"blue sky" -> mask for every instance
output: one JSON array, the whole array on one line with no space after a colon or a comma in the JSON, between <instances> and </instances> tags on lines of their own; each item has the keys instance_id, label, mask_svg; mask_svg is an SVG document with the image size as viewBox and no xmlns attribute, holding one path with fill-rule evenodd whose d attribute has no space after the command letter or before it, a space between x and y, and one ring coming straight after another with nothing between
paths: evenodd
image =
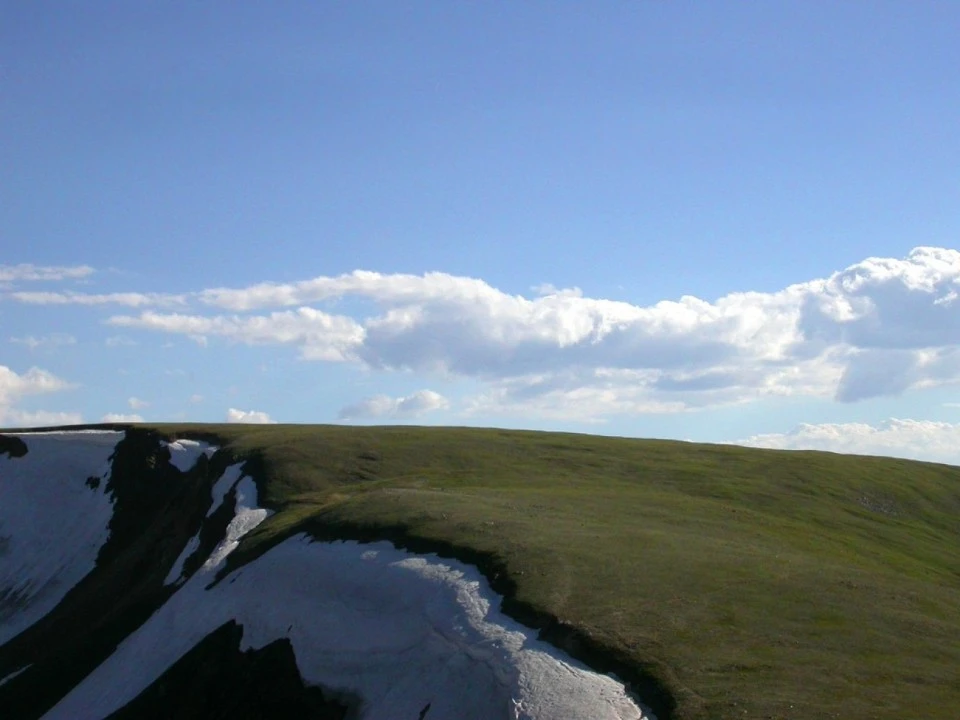
<instances>
[{"instance_id":1,"label":"blue sky","mask_svg":"<svg viewBox=\"0 0 960 720\"><path fill-rule=\"evenodd\" d=\"M960 109L960 6L953 2L651 2L279 2L0 2L0 189L0 426L138 416L147 420L327 422L495 425L912 455L960 463L960 253L960 143L955 128Z\"/></svg>"}]
</instances>

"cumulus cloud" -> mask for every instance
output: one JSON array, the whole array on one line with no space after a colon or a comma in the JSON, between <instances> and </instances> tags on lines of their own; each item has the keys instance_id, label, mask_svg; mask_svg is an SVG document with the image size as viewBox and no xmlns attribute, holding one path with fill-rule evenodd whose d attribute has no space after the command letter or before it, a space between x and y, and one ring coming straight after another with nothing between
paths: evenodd
<instances>
[{"instance_id":1,"label":"cumulus cloud","mask_svg":"<svg viewBox=\"0 0 960 720\"><path fill-rule=\"evenodd\" d=\"M250 411L245 411L233 408L229 408L226 415L226 422L231 423L262 424L275 424L276 422L266 412L252 410Z\"/></svg>"},{"instance_id":2,"label":"cumulus cloud","mask_svg":"<svg viewBox=\"0 0 960 720\"><path fill-rule=\"evenodd\" d=\"M128 404L131 409L136 410L148 407L150 403L136 397L129 397L128 400Z\"/></svg>"},{"instance_id":3,"label":"cumulus cloud","mask_svg":"<svg viewBox=\"0 0 960 720\"><path fill-rule=\"evenodd\" d=\"M82 279L94 273L94 268L85 265L75 266L41 266L30 264L20 264L16 265L0 265L0 286L19 282L34 281L61 281L71 279Z\"/></svg>"},{"instance_id":4,"label":"cumulus cloud","mask_svg":"<svg viewBox=\"0 0 960 720\"><path fill-rule=\"evenodd\" d=\"M72 413L29 412L18 409L15 405L22 398L29 395L51 393L72 387L69 383L44 370L34 367L20 375L7 366L0 365L0 425L23 426L29 425L66 424L80 422L79 415Z\"/></svg>"},{"instance_id":5,"label":"cumulus cloud","mask_svg":"<svg viewBox=\"0 0 960 720\"><path fill-rule=\"evenodd\" d=\"M957 290L960 286L960 251L940 248L921 247L913 250L905 259L869 258L833 275L828 280L811 282L802 305L799 325L808 341L842 343L861 349L893 349L906 350L955 345L960 334L960 305L957 301Z\"/></svg>"},{"instance_id":6,"label":"cumulus cloud","mask_svg":"<svg viewBox=\"0 0 960 720\"><path fill-rule=\"evenodd\" d=\"M143 422L143 417L137 414L112 413L108 413L101 417L101 422L108 423L138 423Z\"/></svg>"},{"instance_id":7,"label":"cumulus cloud","mask_svg":"<svg viewBox=\"0 0 960 720\"><path fill-rule=\"evenodd\" d=\"M34 367L29 369L26 373L18 374L8 367L0 364L0 404L5 404L25 395L32 394L55 392L70 387L69 383L44 370Z\"/></svg>"},{"instance_id":8,"label":"cumulus cloud","mask_svg":"<svg viewBox=\"0 0 960 720\"><path fill-rule=\"evenodd\" d=\"M414 417L433 411L449 407L449 402L442 394L429 390L422 390L405 397L392 397L385 395L378 395L367 398L359 402L345 407L340 410L338 417L343 420Z\"/></svg>"},{"instance_id":9,"label":"cumulus cloud","mask_svg":"<svg viewBox=\"0 0 960 720\"><path fill-rule=\"evenodd\" d=\"M755 435L735 443L748 446L780 449L797 449L820 450L854 454L888 456L960 464L960 423L956 423L902 419L891 419L878 425L859 423L825 424L803 424L788 433Z\"/></svg>"},{"instance_id":10,"label":"cumulus cloud","mask_svg":"<svg viewBox=\"0 0 960 720\"><path fill-rule=\"evenodd\" d=\"M805 395L851 402L960 381L960 251L920 246L901 259L869 258L824 278L806 281L769 293L735 292L711 301L689 295L645 306L584 295L579 289L539 285L530 297L505 293L482 280L435 272L416 275L362 271L289 283L262 283L243 288L213 288L178 297L189 309L177 313L151 310L108 318L110 326L183 335L202 343L217 338L250 345L286 345L297 349L302 359L353 363L369 369L462 377L482 382L483 390L472 405L477 411L510 413L535 408L549 416L593 418L616 413L663 412L745 402L771 396ZM351 296L350 315L310 306ZM33 294L99 304L94 299L126 295L93 296L65 293ZM167 296L149 296L154 306Z\"/></svg>"}]
</instances>

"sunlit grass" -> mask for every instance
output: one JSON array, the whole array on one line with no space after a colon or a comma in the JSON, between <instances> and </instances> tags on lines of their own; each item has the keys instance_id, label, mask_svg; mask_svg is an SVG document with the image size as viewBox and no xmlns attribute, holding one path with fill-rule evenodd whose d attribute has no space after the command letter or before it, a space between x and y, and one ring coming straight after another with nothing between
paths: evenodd
<instances>
[{"instance_id":1,"label":"sunlit grass","mask_svg":"<svg viewBox=\"0 0 960 720\"><path fill-rule=\"evenodd\" d=\"M479 553L503 568L515 585L514 600L560 620L656 676L677 700L677 718L897 717L955 718L960 694L960 468L900 460L564 434L453 428L298 426L161 426L163 433L213 432L240 457L252 458L265 505L279 511L242 545L235 558L242 563L293 532L348 528L375 537L379 528L398 537Z\"/></svg>"}]
</instances>

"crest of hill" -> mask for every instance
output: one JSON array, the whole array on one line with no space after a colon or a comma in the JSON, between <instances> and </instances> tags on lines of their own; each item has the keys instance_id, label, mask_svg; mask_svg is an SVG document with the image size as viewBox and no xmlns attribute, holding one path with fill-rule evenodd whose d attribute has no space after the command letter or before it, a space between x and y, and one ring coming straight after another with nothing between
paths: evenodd
<instances>
[{"instance_id":1,"label":"crest of hill","mask_svg":"<svg viewBox=\"0 0 960 720\"><path fill-rule=\"evenodd\" d=\"M663 720L754 717L863 718L953 718L960 698L960 467L901 460L569 434L487 429L281 425L139 425L131 436L203 439L223 448L219 464L242 462L256 480L262 504L276 512L243 541L223 572L256 558L286 538L302 531L323 539L387 540L416 551L436 552L478 565L504 599L504 610L599 671L616 671ZM138 502L134 486L129 487L129 507Z\"/></svg>"},{"instance_id":2,"label":"crest of hill","mask_svg":"<svg viewBox=\"0 0 960 720\"><path fill-rule=\"evenodd\" d=\"M895 459L554 433L458 428L305 426L160 425L154 428L166 436L215 440L249 463L266 506L278 511L242 544L232 560L244 563L293 533L305 530L320 538L389 539L412 550L437 552L479 565L505 599L505 610L599 670L612 670L626 678L661 718L780 717L804 709L807 717L877 718L910 715L946 719L960 703L960 522L960 467Z\"/></svg>"}]
</instances>

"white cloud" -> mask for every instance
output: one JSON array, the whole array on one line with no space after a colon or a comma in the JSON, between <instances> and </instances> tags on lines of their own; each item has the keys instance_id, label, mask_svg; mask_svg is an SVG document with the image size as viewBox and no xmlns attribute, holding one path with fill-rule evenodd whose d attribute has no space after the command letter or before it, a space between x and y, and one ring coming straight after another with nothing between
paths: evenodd
<instances>
[{"instance_id":1,"label":"white cloud","mask_svg":"<svg viewBox=\"0 0 960 720\"><path fill-rule=\"evenodd\" d=\"M748 446L781 449L800 449L823 450L850 454L879 455L960 464L960 423L955 423L902 419L892 419L877 425L858 423L828 424L803 424L788 433L755 435L735 443Z\"/></svg>"},{"instance_id":2,"label":"white cloud","mask_svg":"<svg viewBox=\"0 0 960 720\"><path fill-rule=\"evenodd\" d=\"M101 422L108 423L138 423L143 422L143 417L137 414L108 413L101 417Z\"/></svg>"},{"instance_id":3,"label":"white cloud","mask_svg":"<svg viewBox=\"0 0 960 720\"><path fill-rule=\"evenodd\" d=\"M110 325L155 330L170 333L184 334L194 339L209 336L221 336L233 341L252 345L265 344L292 344L300 347L303 358L316 360L341 361L350 358L352 351L363 340L363 329L349 317L334 316L305 306L294 311L277 312L267 316L223 316L209 317L193 315L146 312L137 317L115 316L107 320Z\"/></svg>"},{"instance_id":4,"label":"white cloud","mask_svg":"<svg viewBox=\"0 0 960 720\"><path fill-rule=\"evenodd\" d=\"M94 268L87 266L41 266L30 264L20 264L16 265L0 265L0 286L18 282L29 281L60 281L70 279L82 279L94 273Z\"/></svg>"},{"instance_id":5,"label":"white cloud","mask_svg":"<svg viewBox=\"0 0 960 720\"><path fill-rule=\"evenodd\" d=\"M464 291L480 296L492 289L481 280L453 276L443 273L433 272L422 275L400 274L385 275L374 272L358 270L338 277L317 277L309 280L288 284L262 283L242 289L217 288L202 291L199 296L203 303L235 311L246 311L269 307L295 306L350 295L362 296L386 303L421 302L426 299L441 298L446 295L461 295Z\"/></svg>"},{"instance_id":6,"label":"white cloud","mask_svg":"<svg viewBox=\"0 0 960 720\"><path fill-rule=\"evenodd\" d=\"M154 306L169 306L184 305L188 298L183 295L172 295L157 293L140 293L134 292L94 294L71 292L55 292L21 291L9 293L9 297L22 303L41 305L84 305L88 306L105 305L122 305L131 307Z\"/></svg>"},{"instance_id":7,"label":"white cloud","mask_svg":"<svg viewBox=\"0 0 960 720\"><path fill-rule=\"evenodd\" d=\"M594 419L617 413L672 411L746 402L769 396L813 396L849 402L960 381L960 251L921 246L902 259L870 258L824 278L795 284L772 293L736 292L709 302L691 295L646 306L585 296L580 290L539 285L531 297L508 294L478 279L438 273L389 275L364 271L285 284L263 283L244 288L215 288L181 296L38 294L70 299L118 297L178 298L190 308L186 313L145 310L138 315L117 315L106 320L111 326L183 335L202 343L217 338L252 345L288 345L297 349L303 359L354 363L369 369L472 378L485 386L471 407L509 413L530 411L552 416ZM363 311L337 315L308 305L355 296Z\"/></svg>"},{"instance_id":8,"label":"white cloud","mask_svg":"<svg viewBox=\"0 0 960 720\"><path fill-rule=\"evenodd\" d=\"M148 407L150 403L136 397L130 397L128 400L128 404L131 409L136 410Z\"/></svg>"},{"instance_id":9,"label":"white cloud","mask_svg":"<svg viewBox=\"0 0 960 720\"><path fill-rule=\"evenodd\" d=\"M44 370L34 367L21 375L6 366L0 364L0 425L22 426L44 424L60 424L79 422L79 415L72 413L31 412L20 410L14 406L24 396L57 392L72 387L69 383Z\"/></svg>"},{"instance_id":10,"label":"white cloud","mask_svg":"<svg viewBox=\"0 0 960 720\"><path fill-rule=\"evenodd\" d=\"M50 373L34 366L21 376L6 366L0 365L0 405L5 404L25 395L54 392L68 388L70 384Z\"/></svg>"},{"instance_id":11,"label":"white cloud","mask_svg":"<svg viewBox=\"0 0 960 720\"><path fill-rule=\"evenodd\" d=\"M394 417L394 418L419 416L429 412L449 407L449 401L439 393L429 390L420 390L408 396L395 398L385 395L378 395L367 398L355 404L349 405L341 409L338 415L340 419L349 420L371 418Z\"/></svg>"},{"instance_id":12,"label":"white cloud","mask_svg":"<svg viewBox=\"0 0 960 720\"><path fill-rule=\"evenodd\" d=\"M233 408L229 408L225 419L229 423L266 424L272 424L277 423L267 413L260 411L244 411Z\"/></svg>"},{"instance_id":13,"label":"white cloud","mask_svg":"<svg viewBox=\"0 0 960 720\"><path fill-rule=\"evenodd\" d=\"M51 426L74 425L83 423L83 418L81 414L76 412L36 411L25 411L14 408L0 408L0 424L12 427L28 427Z\"/></svg>"},{"instance_id":14,"label":"white cloud","mask_svg":"<svg viewBox=\"0 0 960 720\"><path fill-rule=\"evenodd\" d=\"M45 347L55 347L76 344L76 338L71 335L63 333L55 333L50 335L40 336L10 337L11 342L24 345L32 351Z\"/></svg>"},{"instance_id":15,"label":"white cloud","mask_svg":"<svg viewBox=\"0 0 960 720\"><path fill-rule=\"evenodd\" d=\"M314 360L339 361L351 359L354 348L362 343L364 331L360 325L348 317L331 315L308 307L302 307L295 311L277 312L267 316L233 317L209 317L174 314L143 313L138 317L112 317L108 322L115 325L160 330L165 332L185 334L196 340L207 336L221 336L233 341L251 345L274 344L291 344L299 347L304 358Z\"/></svg>"},{"instance_id":16,"label":"white cloud","mask_svg":"<svg viewBox=\"0 0 960 720\"><path fill-rule=\"evenodd\" d=\"M193 404L197 404L203 402L204 396L200 394L192 394L189 399L189 403Z\"/></svg>"}]
</instances>

